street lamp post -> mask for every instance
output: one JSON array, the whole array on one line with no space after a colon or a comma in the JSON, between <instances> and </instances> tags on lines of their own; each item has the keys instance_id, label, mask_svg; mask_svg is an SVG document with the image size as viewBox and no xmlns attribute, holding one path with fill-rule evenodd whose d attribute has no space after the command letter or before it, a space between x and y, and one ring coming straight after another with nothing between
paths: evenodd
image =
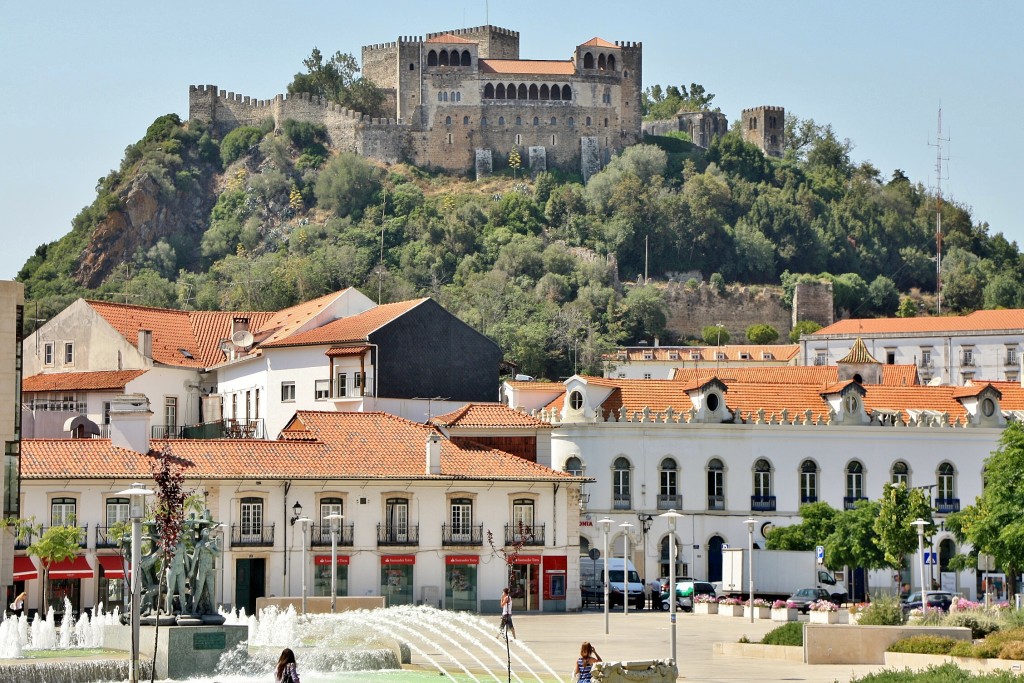
<instances>
[{"instance_id":1,"label":"street lamp post","mask_svg":"<svg viewBox=\"0 0 1024 683\"><path fill-rule=\"evenodd\" d=\"M129 516L132 522L131 545L131 568L130 572L131 590L131 656L129 672L129 682L138 683L139 677L140 655L139 649L140 641L140 622L141 578L139 570L141 563L141 550L142 522L145 515L145 496L152 495L153 491L145 488L143 484L133 483L130 488L117 494L129 497Z\"/></svg>"},{"instance_id":2,"label":"street lamp post","mask_svg":"<svg viewBox=\"0 0 1024 683\"><path fill-rule=\"evenodd\" d=\"M671 649L671 660L675 664L677 653L676 622L676 540L675 536L676 520L683 516L672 509L658 516L668 519L670 532L669 545L669 589L670 611Z\"/></svg>"},{"instance_id":3,"label":"street lamp post","mask_svg":"<svg viewBox=\"0 0 1024 683\"><path fill-rule=\"evenodd\" d=\"M608 548L608 536L613 520L606 517L596 522L601 526L603 533L603 555L604 559L603 582L603 601L605 630L605 634L609 635L609 589Z\"/></svg>"},{"instance_id":4,"label":"street lamp post","mask_svg":"<svg viewBox=\"0 0 1024 683\"><path fill-rule=\"evenodd\" d=\"M629 586L630 588L628 567L629 565L629 538L630 530L634 525L628 522L625 522L619 525L624 531L624 548L623 583L623 614L628 616L629 606Z\"/></svg>"},{"instance_id":5,"label":"street lamp post","mask_svg":"<svg viewBox=\"0 0 1024 683\"><path fill-rule=\"evenodd\" d=\"M335 613L336 609L336 590L337 568L337 534L339 526L344 518L343 515L334 513L323 518L329 521L330 525L331 539L331 613Z\"/></svg>"},{"instance_id":6,"label":"street lamp post","mask_svg":"<svg viewBox=\"0 0 1024 683\"><path fill-rule=\"evenodd\" d=\"M653 515L645 513L638 513L637 517L641 524L642 532L642 541L643 545L642 558L643 560L641 577L645 586L647 585L647 576L646 572L647 566L647 536L653 521Z\"/></svg>"},{"instance_id":7,"label":"street lamp post","mask_svg":"<svg viewBox=\"0 0 1024 683\"><path fill-rule=\"evenodd\" d=\"M922 612L926 612L927 608L927 594L925 574L924 547L924 532L925 528L929 523L923 519L919 518L909 524L917 527L919 543L919 565L921 580L921 592Z\"/></svg>"},{"instance_id":8,"label":"street lamp post","mask_svg":"<svg viewBox=\"0 0 1024 683\"><path fill-rule=\"evenodd\" d=\"M302 614L306 614L307 608L306 566L307 526L312 521L310 518L302 516L302 506L297 500L293 506L293 516L290 520L292 527L297 523L301 524L302 530L301 577L301 608Z\"/></svg>"},{"instance_id":9,"label":"street lamp post","mask_svg":"<svg viewBox=\"0 0 1024 683\"><path fill-rule=\"evenodd\" d=\"M749 606L750 622L753 623L754 619L754 607L753 603L754 597L753 549L753 532L756 520L752 518L745 520L748 531L748 569L749 579L748 583L749 589Z\"/></svg>"}]
</instances>

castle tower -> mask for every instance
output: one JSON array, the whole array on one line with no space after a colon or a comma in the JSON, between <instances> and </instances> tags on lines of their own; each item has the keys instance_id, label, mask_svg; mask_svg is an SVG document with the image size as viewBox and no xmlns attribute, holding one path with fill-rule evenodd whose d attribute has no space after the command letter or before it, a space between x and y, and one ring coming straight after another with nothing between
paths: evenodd
<instances>
[{"instance_id":1,"label":"castle tower","mask_svg":"<svg viewBox=\"0 0 1024 683\"><path fill-rule=\"evenodd\" d=\"M782 157L784 149L784 127L785 113L783 107L765 106L742 110L742 128L745 141L756 144L767 156Z\"/></svg>"},{"instance_id":2,"label":"castle tower","mask_svg":"<svg viewBox=\"0 0 1024 683\"><path fill-rule=\"evenodd\" d=\"M617 42L621 49L621 62L620 115L621 127L627 144L633 144L641 141L642 117L641 105L642 89L642 42Z\"/></svg>"},{"instance_id":3,"label":"castle tower","mask_svg":"<svg viewBox=\"0 0 1024 683\"><path fill-rule=\"evenodd\" d=\"M478 44L478 56L483 59L503 59L516 60L520 59L519 32L491 25L470 28L458 29L436 33L427 33L427 40L447 34Z\"/></svg>"}]
</instances>

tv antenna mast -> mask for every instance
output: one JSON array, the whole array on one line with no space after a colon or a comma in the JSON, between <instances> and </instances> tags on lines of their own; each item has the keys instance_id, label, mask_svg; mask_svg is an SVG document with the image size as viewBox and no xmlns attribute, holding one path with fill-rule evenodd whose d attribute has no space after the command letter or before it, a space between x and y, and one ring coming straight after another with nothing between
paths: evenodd
<instances>
[{"instance_id":1,"label":"tv antenna mast","mask_svg":"<svg viewBox=\"0 0 1024 683\"><path fill-rule=\"evenodd\" d=\"M936 244L936 315L941 315L941 289L942 237L942 186L943 174L942 167L943 161L949 161L949 157L943 157L943 142L950 142L950 137L942 138L942 110L940 105L938 112L938 129L935 143L928 143L936 148L936 230L935 234Z\"/></svg>"}]
</instances>

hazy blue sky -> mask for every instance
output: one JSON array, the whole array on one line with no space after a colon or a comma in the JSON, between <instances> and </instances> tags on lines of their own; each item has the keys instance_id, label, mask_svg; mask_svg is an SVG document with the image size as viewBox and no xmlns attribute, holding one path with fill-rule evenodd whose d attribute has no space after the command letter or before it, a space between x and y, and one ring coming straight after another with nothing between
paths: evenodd
<instances>
[{"instance_id":1,"label":"hazy blue sky","mask_svg":"<svg viewBox=\"0 0 1024 683\"><path fill-rule=\"evenodd\" d=\"M1015 130L1024 111L1024 2L881 1L713 2L661 1L638 2L464 1L323 2L250 0L243 3L183 0L173 3L107 1L32 2L0 0L0 62L4 71L0 113L0 229L7 245L0 253L0 279L12 279L37 246L65 235L75 214L94 199L96 181L118 165L126 146L138 140L156 117L174 111L186 119L188 85L208 84L263 100L283 91L312 49L358 53L362 45L488 22L520 32L523 59L568 59L576 45L596 36L611 40L643 41L644 85L698 82L717 95L714 102L733 121L744 108L768 103L833 126L838 135L854 141L854 161L870 160L887 177L900 167L915 181L934 187L936 117L940 103L948 135L946 196L973 208L974 218L1024 243L1020 204L1024 133Z\"/></svg>"}]
</instances>

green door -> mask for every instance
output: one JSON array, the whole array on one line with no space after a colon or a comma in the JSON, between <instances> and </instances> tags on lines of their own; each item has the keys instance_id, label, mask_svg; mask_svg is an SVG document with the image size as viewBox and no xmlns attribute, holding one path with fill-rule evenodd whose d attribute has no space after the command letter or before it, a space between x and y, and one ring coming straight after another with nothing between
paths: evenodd
<instances>
[{"instance_id":1,"label":"green door","mask_svg":"<svg viewBox=\"0 0 1024 683\"><path fill-rule=\"evenodd\" d=\"M256 600L265 596L265 558L249 558L247 559L236 559L235 578L235 609L245 608L247 615L252 615L256 613Z\"/></svg>"}]
</instances>

